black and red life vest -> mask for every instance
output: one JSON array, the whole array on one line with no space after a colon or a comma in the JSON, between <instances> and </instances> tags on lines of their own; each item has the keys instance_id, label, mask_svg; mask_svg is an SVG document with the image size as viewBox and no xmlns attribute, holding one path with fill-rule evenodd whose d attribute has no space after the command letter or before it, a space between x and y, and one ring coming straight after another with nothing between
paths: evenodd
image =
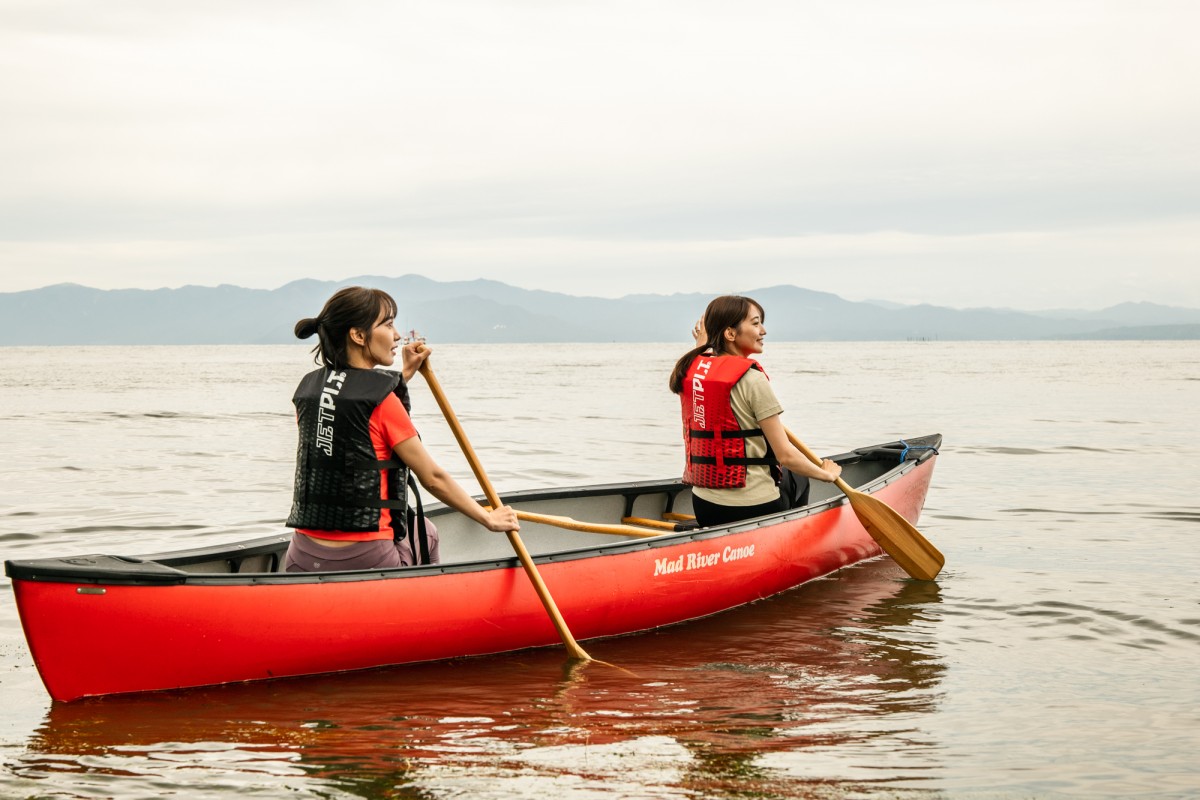
<instances>
[{"instance_id":1,"label":"black and red life vest","mask_svg":"<svg viewBox=\"0 0 1200 800\"><path fill-rule=\"evenodd\" d=\"M745 442L748 437L764 437L761 429L741 429L729 400L733 387L751 368L766 373L756 360L735 356L716 356L705 354L696 357L687 372L680 395L687 456L683 480L684 484L711 489L743 488L746 484L746 467L754 465L775 466L777 462L768 443L765 458L747 458Z\"/></svg>"},{"instance_id":2,"label":"black and red life vest","mask_svg":"<svg viewBox=\"0 0 1200 800\"><path fill-rule=\"evenodd\" d=\"M376 407L392 392L403 398L404 383L399 373L382 370L348 368L341 370L322 368L309 373L301 381L294 396L299 433L293 503L286 525L307 530L365 532L380 530L380 508L392 509L392 526L398 533L404 528L407 506L407 466L397 458L378 461L370 434L369 421ZM386 494L381 497L381 470L385 471Z\"/></svg>"}]
</instances>

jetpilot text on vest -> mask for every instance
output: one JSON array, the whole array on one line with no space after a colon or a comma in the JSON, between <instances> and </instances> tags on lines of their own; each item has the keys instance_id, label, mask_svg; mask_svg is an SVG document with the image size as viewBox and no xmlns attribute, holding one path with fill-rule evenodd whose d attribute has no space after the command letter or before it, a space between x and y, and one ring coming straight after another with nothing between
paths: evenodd
<instances>
[{"instance_id":1,"label":"jetpilot text on vest","mask_svg":"<svg viewBox=\"0 0 1200 800\"><path fill-rule=\"evenodd\" d=\"M333 424L336 408L335 397L339 395L346 378L345 371L336 373L331 372L326 378L320 399L317 426L317 447L328 456L333 456L333 440L334 428Z\"/></svg>"},{"instance_id":2,"label":"jetpilot text on vest","mask_svg":"<svg viewBox=\"0 0 1200 800\"><path fill-rule=\"evenodd\" d=\"M713 360L701 360L697 365L692 380L692 403L693 421L697 429L706 429L706 419L704 397L704 382L713 364Z\"/></svg>"}]
</instances>

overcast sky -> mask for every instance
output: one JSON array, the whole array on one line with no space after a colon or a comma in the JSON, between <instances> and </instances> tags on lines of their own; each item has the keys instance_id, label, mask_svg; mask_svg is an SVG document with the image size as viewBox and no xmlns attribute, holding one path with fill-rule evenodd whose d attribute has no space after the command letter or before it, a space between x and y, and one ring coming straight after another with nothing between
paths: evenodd
<instances>
[{"instance_id":1,"label":"overcast sky","mask_svg":"<svg viewBox=\"0 0 1200 800\"><path fill-rule=\"evenodd\" d=\"M1033 309L1098 308L1131 299L1200 308L1200 4L1192 0L739 0L596 1L536 0L306 2L302 0L0 0L0 292L71 282L104 288L232 284L271 289L297 279L416 273L440 280L491 278L522 287L612 297L635 293L725 292L787 283L861 300Z\"/></svg>"}]
</instances>

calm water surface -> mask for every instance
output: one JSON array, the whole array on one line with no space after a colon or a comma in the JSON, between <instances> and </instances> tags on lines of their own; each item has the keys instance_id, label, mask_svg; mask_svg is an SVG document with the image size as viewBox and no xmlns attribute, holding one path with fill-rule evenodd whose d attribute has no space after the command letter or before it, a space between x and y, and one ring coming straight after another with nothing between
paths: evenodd
<instances>
[{"instance_id":1,"label":"calm water surface","mask_svg":"<svg viewBox=\"0 0 1200 800\"><path fill-rule=\"evenodd\" d=\"M905 436L942 432L946 440L919 528L947 555L937 584L914 582L884 558L757 604L654 634L588 643L589 653L624 669L592 664L568 672L559 650L337 676L62 704L49 702L26 649L10 591L0 593L0 798L416 798L553 796L561 798L1200 797L1200 582L1196 536L1200 519L1200 343L928 343L872 344L770 344L763 360L785 404L787 424L816 451L830 454ZM289 397L298 377L310 367L305 347L1 348L0 555L7 559L98 552L137 554L275 533L288 510L295 435ZM434 346L436 372L499 491L671 476L679 470L677 406L664 381L680 345ZM415 418L430 449L468 486L471 474L422 383L414 385Z\"/></svg>"}]
</instances>

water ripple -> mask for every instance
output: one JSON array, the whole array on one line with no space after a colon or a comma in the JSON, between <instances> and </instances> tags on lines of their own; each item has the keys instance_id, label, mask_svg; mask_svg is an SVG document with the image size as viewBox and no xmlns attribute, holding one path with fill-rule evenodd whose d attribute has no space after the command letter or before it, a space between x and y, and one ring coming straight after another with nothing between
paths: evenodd
<instances>
[{"instance_id":1,"label":"water ripple","mask_svg":"<svg viewBox=\"0 0 1200 800\"><path fill-rule=\"evenodd\" d=\"M70 534L79 533L118 532L149 532L192 531L204 529L209 526L194 524L158 525L150 524L128 525L116 524L104 524L63 528L57 532Z\"/></svg>"},{"instance_id":2,"label":"water ripple","mask_svg":"<svg viewBox=\"0 0 1200 800\"><path fill-rule=\"evenodd\" d=\"M1055 600L1038 601L1030 603L1008 603L992 600L960 600L948 615L966 617L965 628L981 627L987 632L979 637L971 637L971 641L1002 641L1011 643L1011 632L1000 626L1007 620L1023 620L1022 629L1030 642L1061 639L1085 642L1101 642L1121 647L1149 650L1162 650L1173 645L1200 645L1200 619L1186 618L1171 622L1166 622L1143 615L1099 606Z\"/></svg>"}]
</instances>

